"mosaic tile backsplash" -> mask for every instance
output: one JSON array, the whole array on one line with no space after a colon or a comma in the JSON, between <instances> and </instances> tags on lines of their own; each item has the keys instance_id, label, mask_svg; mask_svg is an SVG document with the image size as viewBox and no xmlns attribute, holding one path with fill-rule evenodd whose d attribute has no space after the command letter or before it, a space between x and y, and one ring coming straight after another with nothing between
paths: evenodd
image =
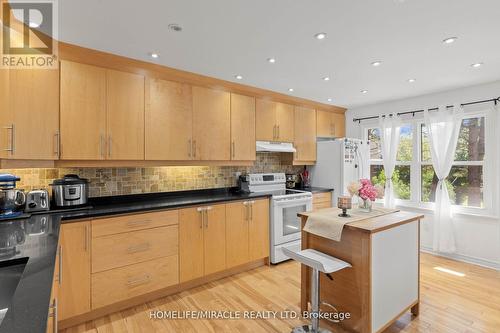
<instances>
[{"instance_id":1,"label":"mosaic tile backsplash","mask_svg":"<svg viewBox=\"0 0 500 333\"><path fill-rule=\"evenodd\" d=\"M247 173L277 172L294 173L299 173L303 167L287 165L281 163L280 155L272 153L258 153L254 166L239 167L235 166L201 166L171 167L123 168L87 168L33 169L1 169L0 173L11 173L22 178L17 187L27 191L40 188L48 188L54 179L60 178L66 174L76 174L83 178L88 178L90 182L90 197L130 194L216 188L237 186L236 172Z\"/></svg>"}]
</instances>

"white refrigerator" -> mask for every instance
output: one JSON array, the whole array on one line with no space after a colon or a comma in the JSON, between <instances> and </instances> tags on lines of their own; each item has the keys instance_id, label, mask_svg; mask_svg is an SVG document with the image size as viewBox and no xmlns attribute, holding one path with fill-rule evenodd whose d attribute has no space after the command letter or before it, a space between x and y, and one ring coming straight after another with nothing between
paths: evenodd
<instances>
[{"instance_id":1,"label":"white refrigerator","mask_svg":"<svg viewBox=\"0 0 500 333\"><path fill-rule=\"evenodd\" d=\"M350 182L357 181L362 178L369 179L370 175L369 166L369 143L365 140L346 138L339 138L339 139L320 141L317 142L317 160L315 165L310 168L311 185L317 187L334 188L332 205L336 207L337 197L341 195L348 195L347 188Z\"/></svg>"}]
</instances>

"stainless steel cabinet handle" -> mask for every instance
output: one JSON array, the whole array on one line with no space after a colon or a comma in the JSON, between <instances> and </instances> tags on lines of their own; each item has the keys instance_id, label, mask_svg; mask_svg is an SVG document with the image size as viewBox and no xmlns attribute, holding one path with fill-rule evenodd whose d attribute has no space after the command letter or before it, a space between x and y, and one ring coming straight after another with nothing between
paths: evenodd
<instances>
[{"instance_id":1,"label":"stainless steel cabinet handle","mask_svg":"<svg viewBox=\"0 0 500 333\"><path fill-rule=\"evenodd\" d=\"M100 134L100 152L101 158L105 158L105 144L104 140L105 142L104 135L102 134Z\"/></svg>"},{"instance_id":2,"label":"stainless steel cabinet handle","mask_svg":"<svg viewBox=\"0 0 500 333\"><path fill-rule=\"evenodd\" d=\"M57 131L54 136L55 136L55 148L54 152L55 156L59 158L60 154L60 135L59 131Z\"/></svg>"},{"instance_id":3,"label":"stainless steel cabinet handle","mask_svg":"<svg viewBox=\"0 0 500 333\"><path fill-rule=\"evenodd\" d=\"M232 152L232 157L234 160L235 156L235 143L233 140L232 145L232 150L231 148Z\"/></svg>"},{"instance_id":4,"label":"stainless steel cabinet handle","mask_svg":"<svg viewBox=\"0 0 500 333\"><path fill-rule=\"evenodd\" d=\"M59 285L61 285L63 280L63 248L60 244L59 249L59 275L58 279Z\"/></svg>"},{"instance_id":5,"label":"stainless steel cabinet handle","mask_svg":"<svg viewBox=\"0 0 500 333\"><path fill-rule=\"evenodd\" d=\"M277 139L281 138L280 137L280 127L281 126L277 125Z\"/></svg>"},{"instance_id":6,"label":"stainless steel cabinet handle","mask_svg":"<svg viewBox=\"0 0 500 333\"><path fill-rule=\"evenodd\" d=\"M273 128L273 141L276 137L276 125L274 125Z\"/></svg>"},{"instance_id":7,"label":"stainless steel cabinet handle","mask_svg":"<svg viewBox=\"0 0 500 333\"><path fill-rule=\"evenodd\" d=\"M192 147L193 153L193 158L196 158L196 140L193 140L193 149Z\"/></svg>"},{"instance_id":8,"label":"stainless steel cabinet handle","mask_svg":"<svg viewBox=\"0 0 500 333\"><path fill-rule=\"evenodd\" d=\"M151 280L151 276L148 274L147 274L143 276L145 277L134 279L128 279L127 283L125 284L128 286L135 286L137 285L149 283Z\"/></svg>"},{"instance_id":9,"label":"stainless steel cabinet handle","mask_svg":"<svg viewBox=\"0 0 500 333\"><path fill-rule=\"evenodd\" d=\"M5 148L4 151L7 151L11 153L11 155L13 155L15 151L15 125L13 124L9 125L11 126L6 126L3 128L11 131L10 140L10 146L7 147L9 148Z\"/></svg>"},{"instance_id":10,"label":"stainless steel cabinet handle","mask_svg":"<svg viewBox=\"0 0 500 333\"><path fill-rule=\"evenodd\" d=\"M151 246L149 242L148 242L140 244L127 247L127 252L128 254L132 254L149 250Z\"/></svg>"},{"instance_id":11,"label":"stainless steel cabinet handle","mask_svg":"<svg viewBox=\"0 0 500 333\"><path fill-rule=\"evenodd\" d=\"M108 157L111 158L112 154L112 137L113 136L109 135L108 140Z\"/></svg>"},{"instance_id":12,"label":"stainless steel cabinet handle","mask_svg":"<svg viewBox=\"0 0 500 333\"><path fill-rule=\"evenodd\" d=\"M188 142L188 157L191 158L192 154L192 146L191 139L189 139Z\"/></svg>"},{"instance_id":13,"label":"stainless steel cabinet handle","mask_svg":"<svg viewBox=\"0 0 500 333\"><path fill-rule=\"evenodd\" d=\"M203 207L198 207L197 210L201 215L200 216L200 229L204 228L203 227L204 221L204 214L205 208Z\"/></svg>"}]
</instances>

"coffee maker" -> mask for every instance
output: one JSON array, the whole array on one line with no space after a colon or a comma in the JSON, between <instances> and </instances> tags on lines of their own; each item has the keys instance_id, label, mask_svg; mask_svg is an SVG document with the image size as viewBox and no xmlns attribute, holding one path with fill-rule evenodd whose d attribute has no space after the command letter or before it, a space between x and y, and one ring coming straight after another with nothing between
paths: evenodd
<instances>
[{"instance_id":1,"label":"coffee maker","mask_svg":"<svg viewBox=\"0 0 500 333\"><path fill-rule=\"evenodd\" d=\"M16 182L20 180L20 178L10 174L0 174L0 219L11 218L19 216L23 213L20 209L25 205L26 200L26 196L23 190L16 189Z\"/></svg>"}]
</instances>

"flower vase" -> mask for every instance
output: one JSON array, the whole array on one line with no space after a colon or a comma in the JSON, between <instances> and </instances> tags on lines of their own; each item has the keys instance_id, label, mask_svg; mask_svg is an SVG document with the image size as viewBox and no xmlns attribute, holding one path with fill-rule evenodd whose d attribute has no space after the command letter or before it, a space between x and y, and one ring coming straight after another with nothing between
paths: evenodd
<instances>
[{"instance_id":1,"label":"flower vase","mask_svg":"<svg viewBox=\"0 0 500 333\"><path fill-rule=\"evenodd\" d=\"M366 212L368 213L372 211L372 201L369 199L365 199L359 198L361 199L359 203L359 209L364 212Z\"/></svg>"}]
</instances>

